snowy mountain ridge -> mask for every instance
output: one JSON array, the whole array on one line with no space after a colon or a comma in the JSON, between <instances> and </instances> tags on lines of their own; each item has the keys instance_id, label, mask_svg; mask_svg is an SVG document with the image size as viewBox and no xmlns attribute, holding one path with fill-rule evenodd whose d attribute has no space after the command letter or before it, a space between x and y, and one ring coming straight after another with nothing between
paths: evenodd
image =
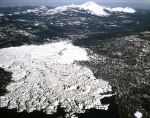
<instances>
[{"instance_id":1,"label":"snowy mountain ridge","mask_svg":"<svg viewBox=\"0 0 150 118\"><path fill-rule=\"evenodd\" d=\"M121 7L112 8L104 6L101 6L97 4L94 2L86 2L86 3L79 5L71 4L73 5L62 6L51 9L48 10L45 6L44 8L43 6L37 9L33 10L27 10L27 12L39 12L44 11L46 12L42 12L46 15L53 14L62 13L62 12L70 10L73 11L76 9L77 9L76 11L80 10L84 10L94 15L101 16L107 16L112 14L107 13L107 11L110 12L122 12L129 13L133 13L137 12L132 8L128 7L123 8Z\"/></svg>"}]
</instances>

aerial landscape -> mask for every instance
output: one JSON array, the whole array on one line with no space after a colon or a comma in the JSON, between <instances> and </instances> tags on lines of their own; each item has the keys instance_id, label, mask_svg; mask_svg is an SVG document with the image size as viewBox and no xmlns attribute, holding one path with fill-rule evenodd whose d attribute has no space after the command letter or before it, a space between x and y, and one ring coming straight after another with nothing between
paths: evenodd
<instances>
[{"instance_id":1,"label":"aerial landscape","mask_svg":"<svg viewBox=\"0 0 150 118\"><path fill-rule=\"evenodd\" d=\"M124 7L120 6L115 7L102 5L97 0L91 1L82 0L79 2L70 2L62 5L62 3L56 6L43 4L33 5L22 3L18 3L18 5L11 4L2 0L0 3L0 118L34 118L32 117L41 118L150 118L150 32L150 8L144 7L136 7L128 6ZM145 0L145 4L150 5L150 2Z\"/></svg>"}]
</instances>

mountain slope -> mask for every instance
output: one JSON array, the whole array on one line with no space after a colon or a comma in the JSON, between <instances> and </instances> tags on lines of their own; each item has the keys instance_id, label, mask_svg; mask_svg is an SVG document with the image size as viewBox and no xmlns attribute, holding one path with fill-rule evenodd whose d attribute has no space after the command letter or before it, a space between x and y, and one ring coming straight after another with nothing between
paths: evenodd
<instances>
[{"instance_id":1,"label":"mountain slope","mask_svg":"<svg viewBox=\"0 0 150 118\"><path fill-rule=\"evenodd\" d=\"M72 5L57 7L49 10L45 7L42 7L42 10L41 8L33 10L27 10L27 12L42 12L46 15L51 15L51 14L53 15L58 13L62 13L66 11L72 11L81 12L79 11L84 10L89 13L94 15L101 16L107 16L112 14L107 13L107 11L110 12L120 12L131 13L135 13L136 11L132 8L127 7L123 8L122 7L112 8L104 6L100 6L94 2L86 2L86 3L79 5L72 4Z\"/></svg>"}]
</instances>

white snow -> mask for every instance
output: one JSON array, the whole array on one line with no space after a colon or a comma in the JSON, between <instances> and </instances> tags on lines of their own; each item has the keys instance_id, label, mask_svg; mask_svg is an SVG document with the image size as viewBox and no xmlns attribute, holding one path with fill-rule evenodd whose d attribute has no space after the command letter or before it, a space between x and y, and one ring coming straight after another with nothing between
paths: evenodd
<instances>
[{"instance_id":1,"label":"white snow","mask_svg":"<svg viewBox=\"0 0 150 118\"><path fill-rule=\"evenodd\" d=\"M41 24L39 23L35 23L34 26L39 26Z\"/></svg>"},{"instance_id":2,"label":"white snow","mask_svg":"<svg viewBox=\"0 0 150 118\"><path fill-rule=\"evenodd\" d=\"M20 21L24 22L26 20L20 19L17 20Z\"/></svg>"},{"instance_id":3,"label":"white snow","mask_svg":"<svg viewBox=\"0 0 150 118\"><path fill-rule=\"evenodd\" d=\"M48 10L46 13L47 14L55 14L60 13L67 10L69 6L67 7L68 6L64 6L60 7L57 7L53 9Z\"/></svg>"},{"instance_id":4,"label":"white snow","mask_svg":"<svg viewBox=\"0 0 150 118\"><path fill-rule=\"evenodd\" d=\"M136 11L132 8L128 7L122 8L123 7L110 8L109 7L107 8L106 9L112 12L120 12L131 13L135 13Z\"/></svg>"},{"instance_id":5,"label":"white snow","mask_svg":"<svg viewBox=\"0 0 150 118\"><path fill-rule=\"evenodd\" d=\"M68 10L73 10L78 8L79 10L83 10L82 9L87 11L92 14L100 16L108 16L109 14L104 11L104 7L102 6L100 6L94 2L87 2L87 3L79 5L72 4L72 5L65 6L57 7L53 9L48 10L47 13L48 14L54 14L62 12Z\"/></svg>"},{"instance_id":6,"label":"white snow","mask_svg":"<svg viewBox=\"0 0 150 118\"><path fill-rule=\"evenodd\" d=\"M133 13L137 12L132 8L128 7L123 8L121 7L112 8L104 6L101 6L97 4L94 2L86 2L86 3L79 5L71 4L73 5L62 6L47 10L49 9L44 6L39 7L41 8L36 8L33 10L27 10L27 12L29 12L38 13L38 12L43 14L44 15L53 15L58 13L62 14L65 11L69 10L79 12L79 10L84 10L88 12L89 13L99 16L105 16L112 15L108 13L104 10L107 10L111 12L122 12L129 13Z\"/></svg>"},{"instance_id":7,"label":"white snow","mask_svg":"<svg viewBox=\"0 0 150 118\"><path fill-rule=\"evenodd\" d=\"M80 5L80 9L81 8L85 10L88 10L92 13L90 14L94 14L100 16L105 16L110 15L104 11L104 8L106 7L100 6L94 2L87 2L87 3Z\"/></svg>"},{"instance_id":8,"label":"white snow","mask_svg":"<svg viewBox=\"0 0 150 118\"><path fill-rule=\"evenodd\" d=\"M142 113L138 111L137 110L135 114L134 112L134 116L137 118L142 118Z\"/></svg>"},{"instance_id":9,"label":"white snow","mask_svg":"<svg viewBox=\"0 0 150 118\"><path fill-rule=\"evenodd\" d=\"M0 49L0 67L12 72L12 79L15 82L10 83L7 87L8 93L5 95L0 97L1 105L0 107L6 107L6 106L10 109L17 108L18 112L26 111L31 112L34 110L39 110L43 109L48 114L52 114L57 112L57 106L61 101L62 105L61 107L66 108L65 110L71 113L81 113L85 111L82 106L85 106L85 108L97 108L107 110L109 106L101 104L100 99L106 96L110 96L113 94L103 95L99 94L104 92L111 91L111 87L108 82L104 81L101 79L96 79L93 74L91 70L86 67L79 66L75 61L89 60L85 49L75 46L73 46L70 42L64 41L60 42L42 45L37 46L33 45L29 46L13 47ZM75 101L78 103L77 105Z\"/></svg>"},{"instance_id":10,"label":"white snow","mask_svg":"<svg viewBox=\"0 0 150 118\"><path fill-rule=\"evenodd\" d=\"M12 14L17 15L21 13L22 12L15 12Z\"/></svg>"},{"instance_id":11,"label":"white snow","mask_svg":"<svg viewBox=\"0 0 150 118\"><path fill-rule=\"evenodd\" d=\"M33 12L33 13L37 13L39 10L40 9L36 9L32 10L31 9L27 10L28 13Z\"/></svg>"},{"instance_id":12,"label":"white snow","mask_svg":"<svg viewBox=\"0 0 150 118\"><path fill-rule=\"evenodd\" d=\"M8 14L8 16L12 16L12 14Z\"/></svg>"},{"instance_id":13,"label":"white snow","mask_svg":"<svg viewBox=\"0 0 150 118\"><path fill-rule=\"evenodd\" d=\"M28 36L32 35L32 34L23 30L17 30L15 31L23 35Z\"/></svg>"},{"instance_id":14,"label":"white snow","mask_svg":"<svg viewBox=\"0 0 150 118\"><path fill-rule=\"evenodd\" d=\"M45 6L42 6L38 9L42 10L46 10L49 9Z\"/></svg>"},{"instance_id":15,"label":"white snow","mask_svg":"<svg viewBox=\"0 0 150 118\"><path fill-rule=\"evenodd\" d=\"M4 16L4 13L0 13L0 16Z\"/></svg>"}]
</instances>

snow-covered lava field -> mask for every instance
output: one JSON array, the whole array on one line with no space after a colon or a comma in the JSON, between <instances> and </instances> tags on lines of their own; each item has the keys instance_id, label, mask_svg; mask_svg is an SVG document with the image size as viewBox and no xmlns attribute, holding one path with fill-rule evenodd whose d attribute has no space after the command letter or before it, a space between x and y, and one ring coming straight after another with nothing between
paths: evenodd
<instances>
[{"instance_id":1,"label":"snow-covered lava field","mask_svg":"<svg viewBox=\"0 0 150 118\"><path fill-rule=\"evenodd\" d=\"M13 73L12 78L13 82L7 87L8 92L5 96L1 96L1 107L6 107L7 105L9 109L16 108L18 109L18 112L26 111L31 112L34 110L39 110L43 109L48 114L52 114L57 111L57 107L61 102L61 107L64 108L66 112L73 113L81 113L88 109L92 108L101 109L107 110L108 105L101 105L100 99L111 95L101 95L101 93L105 93L109 91L112 91L109 83L101 79L96 79L90 69L78 65L75 61L88 60L89 58L87 55L86 50L73 45L69 42L59 42L55 43L36 46L32 45L33 46L26 46L5 48L0 50L0 67L4 69Z\"/></svg>"}]
</instances>

